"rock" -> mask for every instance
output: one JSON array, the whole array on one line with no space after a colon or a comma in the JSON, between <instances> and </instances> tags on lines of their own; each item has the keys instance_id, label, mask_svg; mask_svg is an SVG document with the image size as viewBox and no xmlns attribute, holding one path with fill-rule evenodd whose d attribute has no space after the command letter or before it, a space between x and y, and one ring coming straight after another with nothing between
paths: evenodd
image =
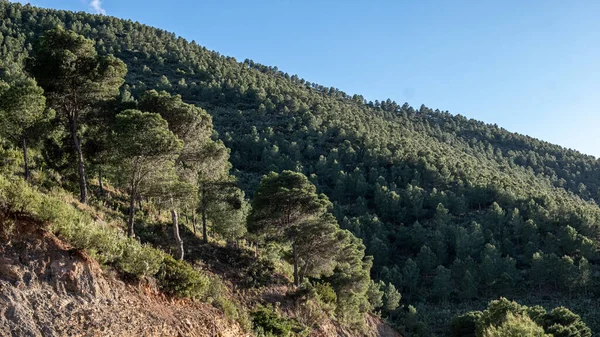
<instances>
[{"instance_id":1,"label":"rock","mask_svg":"<svg viewBox=\"0 0 600 337\"><path fill-rule=\"evenodd\" d=\"M22 282L23 272L13 263L15 263L12 259L4 257L0 257L0 278L3 278L11 282Z\"/></svg>"}]
</instances>

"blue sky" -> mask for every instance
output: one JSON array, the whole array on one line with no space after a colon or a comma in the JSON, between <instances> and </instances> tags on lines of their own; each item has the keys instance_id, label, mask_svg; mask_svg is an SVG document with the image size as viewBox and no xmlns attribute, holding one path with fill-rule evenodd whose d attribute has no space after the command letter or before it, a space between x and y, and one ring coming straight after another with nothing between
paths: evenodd
<instances>
[{"instance_id":1,"label":"blue sky","mask_svg":"<svg viewBox=\"0 0 600 337\"><path fill-rule=\"evenodd\" d=\"M350 94L358 93L370 100L391 98L399 103L407 102L417 108L422 104L498 125L512 131L526 134L600 157L600 19L600 1L594 0L499 0L495 1L397 0L358 1L352 0L266 0L260 1L174 0L168 1L146 0L31 0L32 4L45 7L95 12L102 11L109 15L130 19L168 30L223 54L236 57L240 61L249 58L323 85L336 87Z\"/></svg>"}]
</instances>

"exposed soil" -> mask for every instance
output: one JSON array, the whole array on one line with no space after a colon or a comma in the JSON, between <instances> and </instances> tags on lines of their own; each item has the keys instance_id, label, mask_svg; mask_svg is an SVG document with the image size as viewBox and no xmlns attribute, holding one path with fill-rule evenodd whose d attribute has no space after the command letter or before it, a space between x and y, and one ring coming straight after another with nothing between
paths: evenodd
<instances>
[{"instance_id":1,"label":"exposed soil","mask_svg":"<svg viewBox=\"0 0 600 337\"><path fill-rule=\"evenodd\" d=\"M0 336L52 337L57 336L226 336L237 337L246 335L236 323L228 321L219 310L205 304L182 300L170 299L160 294L149 284L133 284L124 282L115 274L109 271L103 271L99 265L84 253L74 250L27 218L18 218L14 223L14 228L9 235L0 235Z\"/></svg>"}]
</instances>

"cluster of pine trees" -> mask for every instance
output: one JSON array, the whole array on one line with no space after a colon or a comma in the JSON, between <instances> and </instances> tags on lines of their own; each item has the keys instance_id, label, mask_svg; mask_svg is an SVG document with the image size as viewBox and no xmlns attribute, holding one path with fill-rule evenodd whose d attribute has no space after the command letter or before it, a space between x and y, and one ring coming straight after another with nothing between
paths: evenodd
<instances>
[{"instance_id":1,"label":"cluster of pine trees","mask_svg":"<svg viewBox=\"0 0 600 337\"><path fill-rule=\"evenodd\" d=\"M5 137L19 146L40 142L36 164L43 173L46 167L62 174L65 184L78 180L83 201L85 196L83 179L97 174L100 181L106 177L129 193L133 217L138 202L147 197L174 214L183 209L197 209L204 223L213 223L218 234L233 239L244 236L245 213L250 212L242 191L256 203L249 216L249 237L258 242L274 241L289 246L297 261L295 283L314 273L329 274L332 265L302 257L302 249L322 249L325 257L328 247L298 246L310 238L312 230L328 233L323 239L350 244L374 258L358 272L370 271L376 288L386 288L392 299L399 290L405 303L455 303L479 305L501 295L524 299L533 293L560 303L595 294L600 274L598 248L600 209L597 205L600 176L600 163L595 158L460 116L423 107L417 109L388 100L368 102L360 95L349 95L337 89L325 87L249 60L242 62L213 52L168 32L117 18L43 9L0 1L0 57L5 79L25 67L43 89L50 110L32 107L26 120L14 120L22 128ZM60 25L95 42L80 48L96 62L94 69L81 69L103 84L99 89L87 82L76 90L91 90L89 96L74 92L78 104L66 107L59 104L72 96L54 96L55 77L41 64L26 62L30 56L41 55L37 42L46 31ZM315 197L315 205L300 220L309 230L300 236L294 223L267 217L259 209L273 201L259 191L275 189L261 180L264 175L280 182L285 171L302 173L315 188L299 187ZM39 91L31 79L12 80L6 88L29 87L23 95L36 96ZM583 302L584 318L593 328L600 327L600 316ZM103 113L79 108L74 116L68 110L87 103L101 103ZM371 303L378 303L378 295L368 296L369 280L358 288ZM63 150L79 141L81 150L68 152ZM402 307L390 300L389 312L399 311ZM426 321L435 308L418 313ZM118 94L118 100L106 100L107 95ZM43 137L40 129L53 130ZM270 224L282 225L272 232ZM404 305L404 313L415 309Z\"/></svg>"}]
</instances>

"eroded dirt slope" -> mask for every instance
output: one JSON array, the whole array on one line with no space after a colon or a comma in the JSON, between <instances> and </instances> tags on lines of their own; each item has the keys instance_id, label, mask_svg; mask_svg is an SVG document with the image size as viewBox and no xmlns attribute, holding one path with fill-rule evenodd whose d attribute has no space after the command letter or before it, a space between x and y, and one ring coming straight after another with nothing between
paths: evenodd
<instances>
[{"instance_id":1,"label":"eroded dirt slope","mask_svg":"<svg viewBox=\"0 0 600 337\"><path fill-rule=\"evenodd\" d=\"M10 235L0 235L0 336L33 336L37 337L70 336L222 336L238 337L246 335L237 324L229 321L217 310L205 304L171 300L159 294L150 286L126 284L110 273L102 270L97 263L82 253L71 249L53 235L43 230L36 224L26 219L18 219Z\"/></svg>"}]
</instances>

